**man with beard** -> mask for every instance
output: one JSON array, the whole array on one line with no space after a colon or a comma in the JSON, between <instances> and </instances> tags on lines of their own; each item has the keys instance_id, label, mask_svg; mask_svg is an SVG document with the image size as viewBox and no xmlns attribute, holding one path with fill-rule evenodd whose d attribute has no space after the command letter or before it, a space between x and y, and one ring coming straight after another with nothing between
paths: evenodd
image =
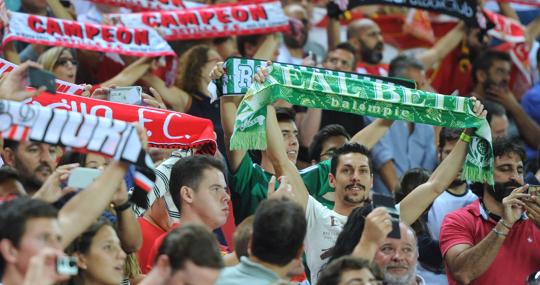
<instances>
[{"instance_id":1,"label":"man with beard","mask_svg":"<svg viewBox=\"0 0 540 285\"><path fill-rule=\"evenodd\" d=\"M511 58L507 53L495 51L487 51L479 56L473 65L472 72L474 88L470 96L474 96L482 100L491 100L500 104L505 108L509 121L509 136L512 137L517 135L516 131L511 132L517 128L521 136L528 145L534 148L540 147L540 126L526 113L509 88L511 65Z\"/></svg>"},{"instance_id":2,"label":"man with beard","mask_svg":"<svg viewBox=\"0 0 540 285\"><path fill-rule=\"evenodd\" d=\"M505 138L499 138L494 141L493 150L495 158L493 175L495 183L494 188L483 184L481 198L468 206L447 215L442 223L440 238L440 246L447 268L449 284L502 284L522 284L529 274L537 269L540 262L540 234L539 197L527 194L528 185L523 186L523 161L525 157L524 148L515 141Z\"/></svg>"},{"instance_id":3,"label":"man with beard","mask_svg":"<svg viewBox=\"0 0 540 285\"><path fill-rule=\"evenodd\" d=\"M388 64L382 64L384 45L382 33L378 25L372 20L365 18L352 22L349 26L347 32L347 41L356 48L357 54L356 53L357 59L356 72L358 73L384 76L388 75Z\"/></svg>"},{"instance_id":4,"label":"man with beard","mask_svg":"<svg viewBox=\"0 0 540 285\"><path fill-rule=\"evenodd\" d=\"M279 55L277 59L278 62L296 64L301 64L305 56L304 51L304 46L308 40L309 26L310 25L307 11L300 4L290 4L284 8L284 12L292 20L292 31L288 34L284 34L284 44L279 49Z\"/></svg>"},{"instance_id":5,"label":"man with beard","mask_svg":"<svg viewBox=\"0 0 540 285\"><path fill-rule=\"evenodd\" d=\"M391 238L387 238L376 253L374 261L383 273L384 275L384 282L388 285L422 285L426 284L423 278L416 273L416 269L419 253L418 255L417 240L414 231L411 227L403 223L400 223L400 239Z\"/></svg>"},{"instance_id":6,"label":"man with beard","mask_svg":"<svg viewBox=\"0 0 540 285\"><path fill-rule=\"evenodd\" d=\"M53 172L56 169L57 163L56 159L59 153L58 147L46 144L27 141L18 142L10 140L5 140L3 156L5 164L17 170L26 191L31 197L36 192L37 192L45 181Z\"/></svg>"}]
</instances>

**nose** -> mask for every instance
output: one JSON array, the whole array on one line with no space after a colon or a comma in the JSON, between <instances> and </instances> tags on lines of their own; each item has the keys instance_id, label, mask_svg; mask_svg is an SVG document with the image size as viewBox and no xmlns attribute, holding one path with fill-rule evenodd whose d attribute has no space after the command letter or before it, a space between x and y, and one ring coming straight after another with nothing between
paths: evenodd
<instances>
[{"instance_id":1,"label":"nose","mask_svg":"<svg viewBox=\"0 0 540 285\"><path fill-rule=\"evenodd\" d=\"M227 203L230 201L230 196L225 188L224 192L223 201Z\"/></svg>"},{"instance_id":2,"label":"nose","mask_svg":"<svg viewBox=\"0 0 540 285\"><path fill-rule=\"evenodd\" d=\"M127 257L127 255L124 250L120 247L119 246L118 253L118 258L122 260L125 260Z\"/></svg>"}]
</instances>

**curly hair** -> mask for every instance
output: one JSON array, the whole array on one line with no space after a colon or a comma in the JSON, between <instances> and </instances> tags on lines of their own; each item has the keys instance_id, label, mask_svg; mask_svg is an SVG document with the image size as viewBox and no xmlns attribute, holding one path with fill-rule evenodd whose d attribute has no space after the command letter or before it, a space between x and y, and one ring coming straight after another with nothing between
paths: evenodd
<instances>
[{"instance_id":1,"label":"curly hair","mask_svg":"<svg viewBox=\"0 0 540 285\"><path fill-rule=\"evenodd\" d=\"M207 63L209 58L208 53L211 49L211 47L207 45L196 45L185 52L180 58L179 62L179 66L177 78L177 87L192 95L200 92L200 83L202 76L202 70L203 66Z\"/></svg>"}]
</instances>

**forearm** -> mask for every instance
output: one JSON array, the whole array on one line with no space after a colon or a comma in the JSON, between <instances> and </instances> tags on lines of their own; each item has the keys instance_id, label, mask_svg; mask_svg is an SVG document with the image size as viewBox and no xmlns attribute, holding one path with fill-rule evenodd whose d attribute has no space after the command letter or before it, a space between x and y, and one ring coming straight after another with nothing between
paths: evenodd
<instances>
[{"instance_id":1,"label":"forearm","mask_svg":"<svg viewBox=\"0 0 540 285\"><path fill-rule=\"evenodd\" d=\"M66 204L60 211L58 217L62 233L62 242L63 248L66 248L74 239L88 228L101 214L110 202L114 194L120 185L127 170L128 165L122 162L114 161L105 169L100 177L84 190L79 193Z\"/></svg>"},{"instance_id":2,"label":"forearm","mask_svg":"<svg viewBox=\"0 0 540 285\"><path fill-rule=\"evenodd\" d=\"M531 48L533 43L540 34L540 16L538 16L531 22L527 25L526 30L526 40L529 48Z\"/></svg>"},{"instance_id":3,"label":"forearm","mask_svg":"<svg viewBox=\"0 0 540 285\"><path fill-rule=\"evenodd\" d=\"M301 130L300 135L300 139L301 145L306 146L310 145L314 137L318 132L321 124L322 114L322 110L315 108L309 108L306 113L301 125L297 126Z\"/></svg>"},{"instance_id":4,"label":"forearm","mask_svg":"<svg viewBox=\"0 0 540 285\"><path fill-rule=\"evenodd\" d=\"M515 20L519 22L519 16L511 6L509 2L503 1L497 1L501 14L505 16Z\"/></svg>"},{"instance_id":5,"label":"forearm","mask_svg":"<svg viewBox=\"0 0 540 285\"><path fill-rule=\"evenodd\" d=\"M149 60L146 58L140 58L126 67L118 74L112 78L101 84L101 85L105 87L116 86L130 86L134 84L138 80L147 72L151 64L147 62Z\"/></svg>"},{"instance_id":6,"label":"forearm","mask_svg":"<svg viewBox=\"0 0 540 285\"><path fill-rule=\"evenodd\" d=\"M127 254L135 252L139 250L142 244L142 234L141 229L136 217L131 208L129 208L118 213L118 233L121 243L123 249Z\"/></svg>"},{"instance_id":7,"label":"forearm","mask_svg":"<svg viewBox=\"0 0 540 285\"><path fill-rule=\"evenodd\" d=\"M540 126L533 120L529 116L522 108L518 103L506 108L511 113L515 120L520 134L528 145L534 148L540 147Z\"/></svg>"},{"instance_id":8,"label":"forearm","mask_svg":"<svg viewBox=\"0 0 540 285\"><path fill-rule=\"evenodd\" d=\"M263 43L256 52L253 57L254 59L269 60L273 58L274 54L278 48L279 46L279 40L275 38L278 36L274 34L269 34L265 39Z\"/></svg>"},{"instance_id":9,"label":"forearm","mask_svg":"<svg viewBox=\"0 0 540 285\"><path fill-rule=\"evenodd\" d=\"M377 119L357 133L352 137L351 142L359 143L365 146L370 149L381 139L388 130L394 121L381 119Z\"/></svg>"},{"instance_id":10,"label":"forearm","mask_svg":"<svg viewBox=\"0 0 540 285\"><path fill-rule=\"evenodd\" d=\"M340 31L340 23L338 19L330 18L328 20L327 28L327 32L328 50L332 50L333 49L341 42Z\"/></svg>"},{"instance_id":11,"label":"forearm","mask_svg":"<svg viewBox=\"0 0 540 285\"><path fill-rule=\"evenodd\" d=\"M498 237L492 230L484 239L474 246L461 252L451 261L446 260L449 267L449 271L456 280L461 283L468 284L486 272L496 257L504 241L504 237ZM500 232L506 233L506 229L499 222L495 228L495 229Z\"/></svg>"},{"instance_id":12,"label":"forearm","mask_svg":"<svg viewBox=\"0 0 540 285\"><path fill-rule=\"evenodd\" d=\"M67 10L60 2L59 0L47 0L48 5L56 18L67 20L75 20L73 17Z\"/></svg>"},{"instance_id":13,"label":"forearm","mask_svg":"<svg viewBox=\"0 0 540 285\"><path fill-rule=\"evenodd\" d=\"M374 242L365 240L363 235L359 242L355 247L351 255L354 257L362 258L367 260L371 262L372 261L373 261L376 254L378 250L378 245Z\"/></svg>"},{"instance_id":14,"label":"forearm","mask_svg":"<svg viewBox=\"0 0 540 285\"><path fill-rule=\"evenodd\" d=\"M381 179L383 183L392 194L395 190L398 183L398 178L396 170L394 165L393 160L390 160L383 164L383 165L379 170L379 174Z\"/></svg>"},{"instance_id":15,"label":"forearm","mask_svg":"<svg viewBox=\"0 0 540 285\"><path fill-rule=\"evenodd\" d=\"M437 43L431 48L419 55L418 55L417 59L423 64L425 69L429 69L435 64L441 60L455 48L460 42L465 32L465 27L463 22L459 22L451 31L437 41Z\"/></svg>"},{"instance_id":16,"label":"forearm","mask_svg":"<svg viewBox=\"0 0 540 285\"><path fill-rule=\"evenodd\" d=\"M220 104L221 122L224 133L224 138L228 160L231 172L235 173L239 166L246 153L245 151L241 150L230 150L230 139L234 130L234 123L235 123L237 107L242 98L243 97L237 96L224 96L219 99L221 100Z\"/></svg>"}]
</instances>

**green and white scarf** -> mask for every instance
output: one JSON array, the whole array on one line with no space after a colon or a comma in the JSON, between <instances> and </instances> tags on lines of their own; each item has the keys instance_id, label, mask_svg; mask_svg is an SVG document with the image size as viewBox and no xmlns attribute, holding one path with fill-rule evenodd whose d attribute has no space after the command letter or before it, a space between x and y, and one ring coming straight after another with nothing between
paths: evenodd
<instances>
[{"instance_id":1,"label":"green and white scarf","mask_svg":"<svg viewBox=\"0 0 540 285\"><path fill-rule=\"evenodd\" d=\"M491 133L487 120L478 118L472 110L474 103L470 98L444 95L412 89L379 80L368 80L361 78L354 78L325 73L323 69L307 69L296 66L273 65L268 68L269 75L264 83L253 83L238 108L234 131L230 145L231 149L266 149L266 106L280 99L295 105L339 111L387 119L407 121L454 128L476 128L472 142L470 143L462 175L468 181L493 183L493 155L491 143Z\"/></svg>"}]
</instances>

